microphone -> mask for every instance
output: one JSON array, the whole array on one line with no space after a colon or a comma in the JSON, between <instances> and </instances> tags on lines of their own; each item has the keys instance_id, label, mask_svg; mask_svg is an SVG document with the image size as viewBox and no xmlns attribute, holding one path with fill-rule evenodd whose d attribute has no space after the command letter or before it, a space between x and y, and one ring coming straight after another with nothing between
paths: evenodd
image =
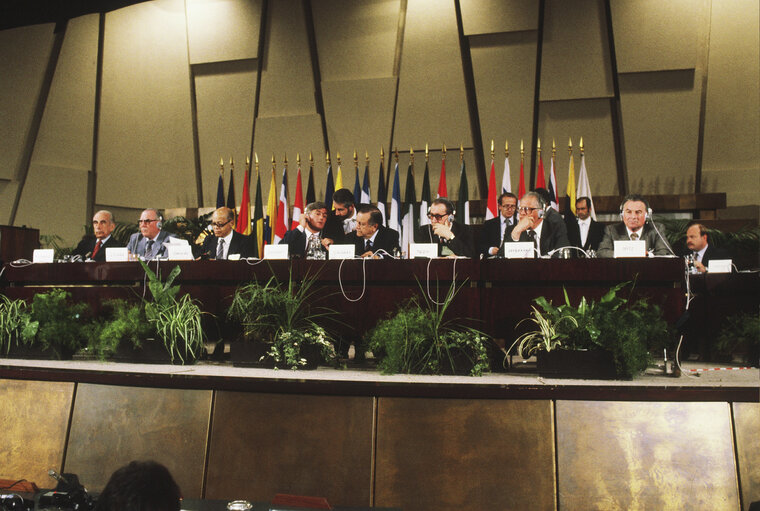
<instances>
[{"instance_id":1,"label":"microphone","mask_svg":"<svg viewBox=\"0 0 760 511\"><path fill-rule=\"evenodd\" d=\"M652 209L648 208L647 212L648 212L647 218L645 220L645 224L650 220L652 225L659 238L662 240L666 247L670 252L672 257L677 257L671 246L665 237L661 233L658 228L652 217Z\"/></svg>"},{"instance_id":2,"label":"microphone","mask_svg":"<svg viewBox=\"0 0 760 511\"><path fill-rule=\"evenodd\" d=\"M53 469L49 469L48 474L51 477L60 483L62 483L70 486L70 482L61 474L59 474Z\"/></svg>"}]
</instances>

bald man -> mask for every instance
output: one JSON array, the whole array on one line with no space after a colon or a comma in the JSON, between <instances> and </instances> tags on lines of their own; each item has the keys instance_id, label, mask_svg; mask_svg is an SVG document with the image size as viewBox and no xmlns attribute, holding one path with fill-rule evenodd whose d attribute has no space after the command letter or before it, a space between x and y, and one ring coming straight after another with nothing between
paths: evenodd
<instances>
[{"instance_id":1,"label":"bald man","mask_svg":"<svg viewBox=\"0 0 760 511\"><path fill-rule=\"evenodd\" d=\"M201 258L207 259L222 260L230 259L230 256L236 255L240 258L254 257L253 248L253 244L250 237L234 231L235 217L235 211L229 208L223 207L218 209L212 214L211 225L214 234L209 234L204 240L201 252Z\"/></svg>"},{"instance_id":2,"label":"bald man","mask_svg":"<svg viewBox=\"0 0 760 511\"><path fill-rule=\"evenodd\" d=\"M112 233L115 228L115 223L113 215L110 211L104 210L99 210L93 217L92 222L94 237L86 236L83 238L71 254L80 256L82 260L91 260L100 262L105 261L106 248L118 248L124 246L112 237Z\"/></svg>"}]
</instances>

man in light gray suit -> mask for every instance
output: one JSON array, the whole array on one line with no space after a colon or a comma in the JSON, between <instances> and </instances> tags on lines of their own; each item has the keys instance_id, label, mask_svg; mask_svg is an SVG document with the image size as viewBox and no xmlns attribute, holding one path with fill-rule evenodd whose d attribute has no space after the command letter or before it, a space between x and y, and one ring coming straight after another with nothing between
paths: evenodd
<instances>
[{"instance_id":1,"label":"man in light gray suit","mask_svg":"<svg viewBox=\"0 0 760 511\"><path fill-rule=\"evenodd\" d=\"M642 240L646 242L647 254L658 256L666 256L671 254L671 250L652 225L651 212L648 203L641 195L631 194L624 198L620 208L621 223L612 224L606 227L604 236L597 251L598 257L614 257L614 240ZM664 227L658 226L660 233L665 236Z\"/></svg>"},{"instance_id":2,"label":"man in light gray suit","mask_svg":"<svg viewBox=\"0 0 760 511\"><path fill-rule=\"evenodd\" d=\"M138 222L140 232L132 234L127 245L127 249L132 256L137 256L142 259L149 260L166 257L167 251L163 243L169 241L172 237L166 232L161 230L163 219L157 209L150 208L143 211Z\"/></svg>"}]
</instances>

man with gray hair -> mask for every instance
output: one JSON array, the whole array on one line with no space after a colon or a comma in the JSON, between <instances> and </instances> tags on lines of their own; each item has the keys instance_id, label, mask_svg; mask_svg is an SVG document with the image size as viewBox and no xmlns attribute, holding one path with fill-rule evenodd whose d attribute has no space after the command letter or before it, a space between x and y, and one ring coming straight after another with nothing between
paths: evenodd
<instances>
[{"instance_id":1,"label":"man with gray hair","mask_svg":"<svg viewBox=\"0 0 760 511\"><path fill-rule=\"evenodd\" d=\"M279 243L289 245L289 258L303 258L306 254L307 247L312 239L318 242L324 253L333 240L324 237L324 229L328 214L326 205L322 202L317 201L311 203L306 206L304 213L301 217L300 225L295 228L288 231Z\"/></svg>"},{"instance_id":2,"label":"man with gray hair","mask_svg":"<svg viewBox=\"0 0 760 511\"><path fill-rule=\"evenodd\" d=\"M130 254L145 260L149 260L167 257L167 249L163 244L173 238L167 231L162 231L163 218L159 212L153 208L148 208L143 211L138 222L140 232L132 234L129 240L127 247Z\"/></svg>"},{"instance_id":3,"label":"man with gray hair","mask_svg":"<svg viewBox=\"0 0 760 511\"><path fill-rule=\"evenodd\" d=\"M570 245L564 223L560 222L543 222L546 214L546 204L542 196L535 192L527 192L520 200L518 207L518 223L508 227L504 237L506 242L533 241L540 255L546 255L553 250Z\"/></svg>"},{"instance_id":4,"label":"man with gray hair","mask_svg":"<svg viewBox=\"0 0 760 511\"><path fill-rule=\"evenodd\" d=\"M83 238L71 254L78 256L83 260L91 260L100 262L105 261L106 248L118 248L124 246L111 236L115 226L114 215L110 211L104 210L99 210L93 217L92 222L94 237L88 235Z\"/></svg>"}]
</instances>

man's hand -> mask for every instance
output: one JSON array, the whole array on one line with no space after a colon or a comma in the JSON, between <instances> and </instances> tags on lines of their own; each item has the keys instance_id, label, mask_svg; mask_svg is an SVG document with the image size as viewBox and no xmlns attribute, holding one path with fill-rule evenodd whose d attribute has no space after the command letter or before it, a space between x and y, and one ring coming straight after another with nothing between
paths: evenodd
<instances>
[{"instance_id":1,"label":"man's hand","mask_svg":"<svg viewBox=\"0 0 760 511\"><path fill-rule=\"evenodd\" d=\"M454 235L449 225L442 223L435 223L431 225L432 229L434 233L441 238L448 240L454 239Z\"/></svg>"},{"instance_id":2,"label":"man's hand","mask_svg":"<svg viewBox=\"0 0 760 511\"><path fill-rule=\"evenodd\" d=\"M497 255L498 251L499 251L499 247L490 247L488 251L489 255Z\"/></svg>"},{"instance_id":3,"label":"man's hand","mask_svg":"<svg viewBox=\"0 0 760 511\"><path fill-rule=\"evenodd\" d=\"M534 220L532 216L525 216L517 223L511 234L512 241L518 241L522 232L523 232L534 227Z\"/></svg>"},{"instance_id":4,"label":"man's hand","mask_svg":"<svg viewBox=\"0 0 760 511\"><path fill-rule=\"evenodd\" d=\"M330 245L334 243L334 240L329 238L322 238L321 241L322 245L326 248L329 248Z\"/></svg>"},{"instance_id":5,"label":"man's hand","mask_svg":"<svg viewBox=\"0 0 760 511\"><path fill-rule=\"evenodd\" d=\"M695 261L694 264L695 267L699 273L706 273L707 271L707 269L702 262L698 261Z\"/></svg>"}]
</instances>

